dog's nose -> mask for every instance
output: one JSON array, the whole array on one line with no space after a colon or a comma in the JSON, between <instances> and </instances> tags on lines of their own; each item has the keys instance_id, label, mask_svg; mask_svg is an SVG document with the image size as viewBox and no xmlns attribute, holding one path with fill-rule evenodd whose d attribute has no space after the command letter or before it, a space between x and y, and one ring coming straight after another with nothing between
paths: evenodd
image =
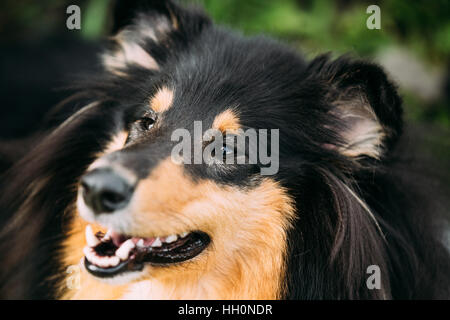
<instances>
[{"instance_id":1,"label":"dog's nose","mask_svg":"<svg viewBox=\"0 0 450 320\"><path fill-rule=\"evenodd\" d=\"M122 177L111 169L109 168L98 168L87 173L83 176L81 181L82 195L87 206L88 206L96 213L110 213L123 208L127 206L133 192L133 186Z\"/></svg>"}]
</instances>

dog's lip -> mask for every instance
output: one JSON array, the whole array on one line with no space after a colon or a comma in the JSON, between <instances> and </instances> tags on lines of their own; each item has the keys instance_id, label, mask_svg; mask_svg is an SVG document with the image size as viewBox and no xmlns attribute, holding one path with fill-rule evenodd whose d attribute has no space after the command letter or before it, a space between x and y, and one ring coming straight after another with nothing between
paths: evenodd
<instances>
[{"instance_id":1,"label":"dog's lip","mask_svg":"<svg viewBox=\"0 0 450 320\"><path fill-rule=\"evenodd\" d=\"M139 271L143 269L145 264L162 267L189 260L200 254L209 244L210 238L206 233L199 231L185 232L179 235L175 235L164 237L156 237L142 238L127 236L117 233L113 231L109 231L105 234L101 233L94 234L90 226L86 227L86 240L88 244L84 249L85 256L84 263L86 269L95 276L105 278L115 276L124 272L135 271Z\"/></svg>"},{"instance_id":2,"label":"dog's lip","mask_svg":"<svg viewBox=\"0 0 450 320\"><path fill-rule=\"evenodd\" d=\"M112 277L126 271L142 271L144 264L134 264L130 263L130 260L122 261L115 267L110 267L106 268L100 267L89 261L86 256L84 259L84 265L87 270L93 275L101 278L105 278Z\"/></svg>"}]
</instances>

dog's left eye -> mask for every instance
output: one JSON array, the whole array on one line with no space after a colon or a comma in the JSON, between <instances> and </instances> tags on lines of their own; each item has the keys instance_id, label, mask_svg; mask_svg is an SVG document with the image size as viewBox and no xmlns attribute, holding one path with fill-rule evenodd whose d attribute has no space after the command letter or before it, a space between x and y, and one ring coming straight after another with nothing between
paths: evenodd
<instances>
[{"instance_id":1,"label":"dog's left eye","mask_svg":"<svg viewBox=\"0 0 450 320\"><path fill-rule=\"evenodd\" d=\"M150 130L154 125L156 121L156 118L150 117L144 117L140 119L140 124L142 129L145 130Z\"/></svg>"}]
</instances>

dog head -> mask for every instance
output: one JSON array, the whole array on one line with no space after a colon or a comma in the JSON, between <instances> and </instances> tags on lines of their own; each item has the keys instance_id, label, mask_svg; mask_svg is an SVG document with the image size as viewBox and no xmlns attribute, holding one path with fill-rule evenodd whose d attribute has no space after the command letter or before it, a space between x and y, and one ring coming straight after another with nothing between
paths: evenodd
<instances>
[{"instance_id":1,"label":"dog head","mask_svg":"<svg viewBox=\"0 0 450 320\"><path fill-rule=\"evenodd\" d=\"M133 19L126 19L101 57L104 71L88 88L96 101L80 111L78 117L103 117L105 136L78 184L77 211L84 220L100 227L102 234L87 228L84 267L96 279L123 284L151 279L170 287L197 292L187 296L274 298L285 296L291 289L286 282L293 267L303 271L309 263L297 258L303 251L324 249L314 256L337 255L342 230L357 218L368 237L381 238L378 221L347 179L375 167L384 160L401 130L400 100L379 66L342 57L334 61L324 55L308 63L295 52L272 40L260 36L247 38L216 26L199 11L181 8L171 2L157 2L133 12ZM362 266L351 264L350 270L362 273ZM322 240L311 240L323 232L327 233Z\"/></svg>"}]
</instances>

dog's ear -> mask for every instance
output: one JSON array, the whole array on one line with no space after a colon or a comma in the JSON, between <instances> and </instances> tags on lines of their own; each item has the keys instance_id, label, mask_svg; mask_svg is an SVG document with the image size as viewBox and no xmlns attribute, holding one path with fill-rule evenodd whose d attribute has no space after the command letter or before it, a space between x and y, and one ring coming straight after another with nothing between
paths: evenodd
<instances>
[{"instance_id":1,"label":"dog's ear","mask_svg":"<svg viewBox=\"0 0 450 320\"><path fill-rule=\"evenodd\" d=\"M127 74L128 69L135 67L153 70L158 70L165 61L186 46L210 24L209 18L200 10L193 8L183 8L172 1L166 0L116 0L113 7L113 36L110 48L102 55L103 64L106 70L116 75L123 76Z\"/></svg>"},{"instance_id":2,"label":"dog's ear","mask_svg":"<svg viewBox=\"0 0 450 320\"><path fill-rule=\"evenodd\" d=\"M327 55L319 57L312 61L309 67L309 73L318 81L323 89L325 102L328 106L325 127L332 131L333 141L325 146L336 150L345 156L356 160L366 157L377 159L381 159L392 146L401 133L402 125L402 115L401 100L397 93L395 88L381 68L375 64L361 61L353 61L348 57L344 56L333 61Z\"/></svg>"}]
</instances>

